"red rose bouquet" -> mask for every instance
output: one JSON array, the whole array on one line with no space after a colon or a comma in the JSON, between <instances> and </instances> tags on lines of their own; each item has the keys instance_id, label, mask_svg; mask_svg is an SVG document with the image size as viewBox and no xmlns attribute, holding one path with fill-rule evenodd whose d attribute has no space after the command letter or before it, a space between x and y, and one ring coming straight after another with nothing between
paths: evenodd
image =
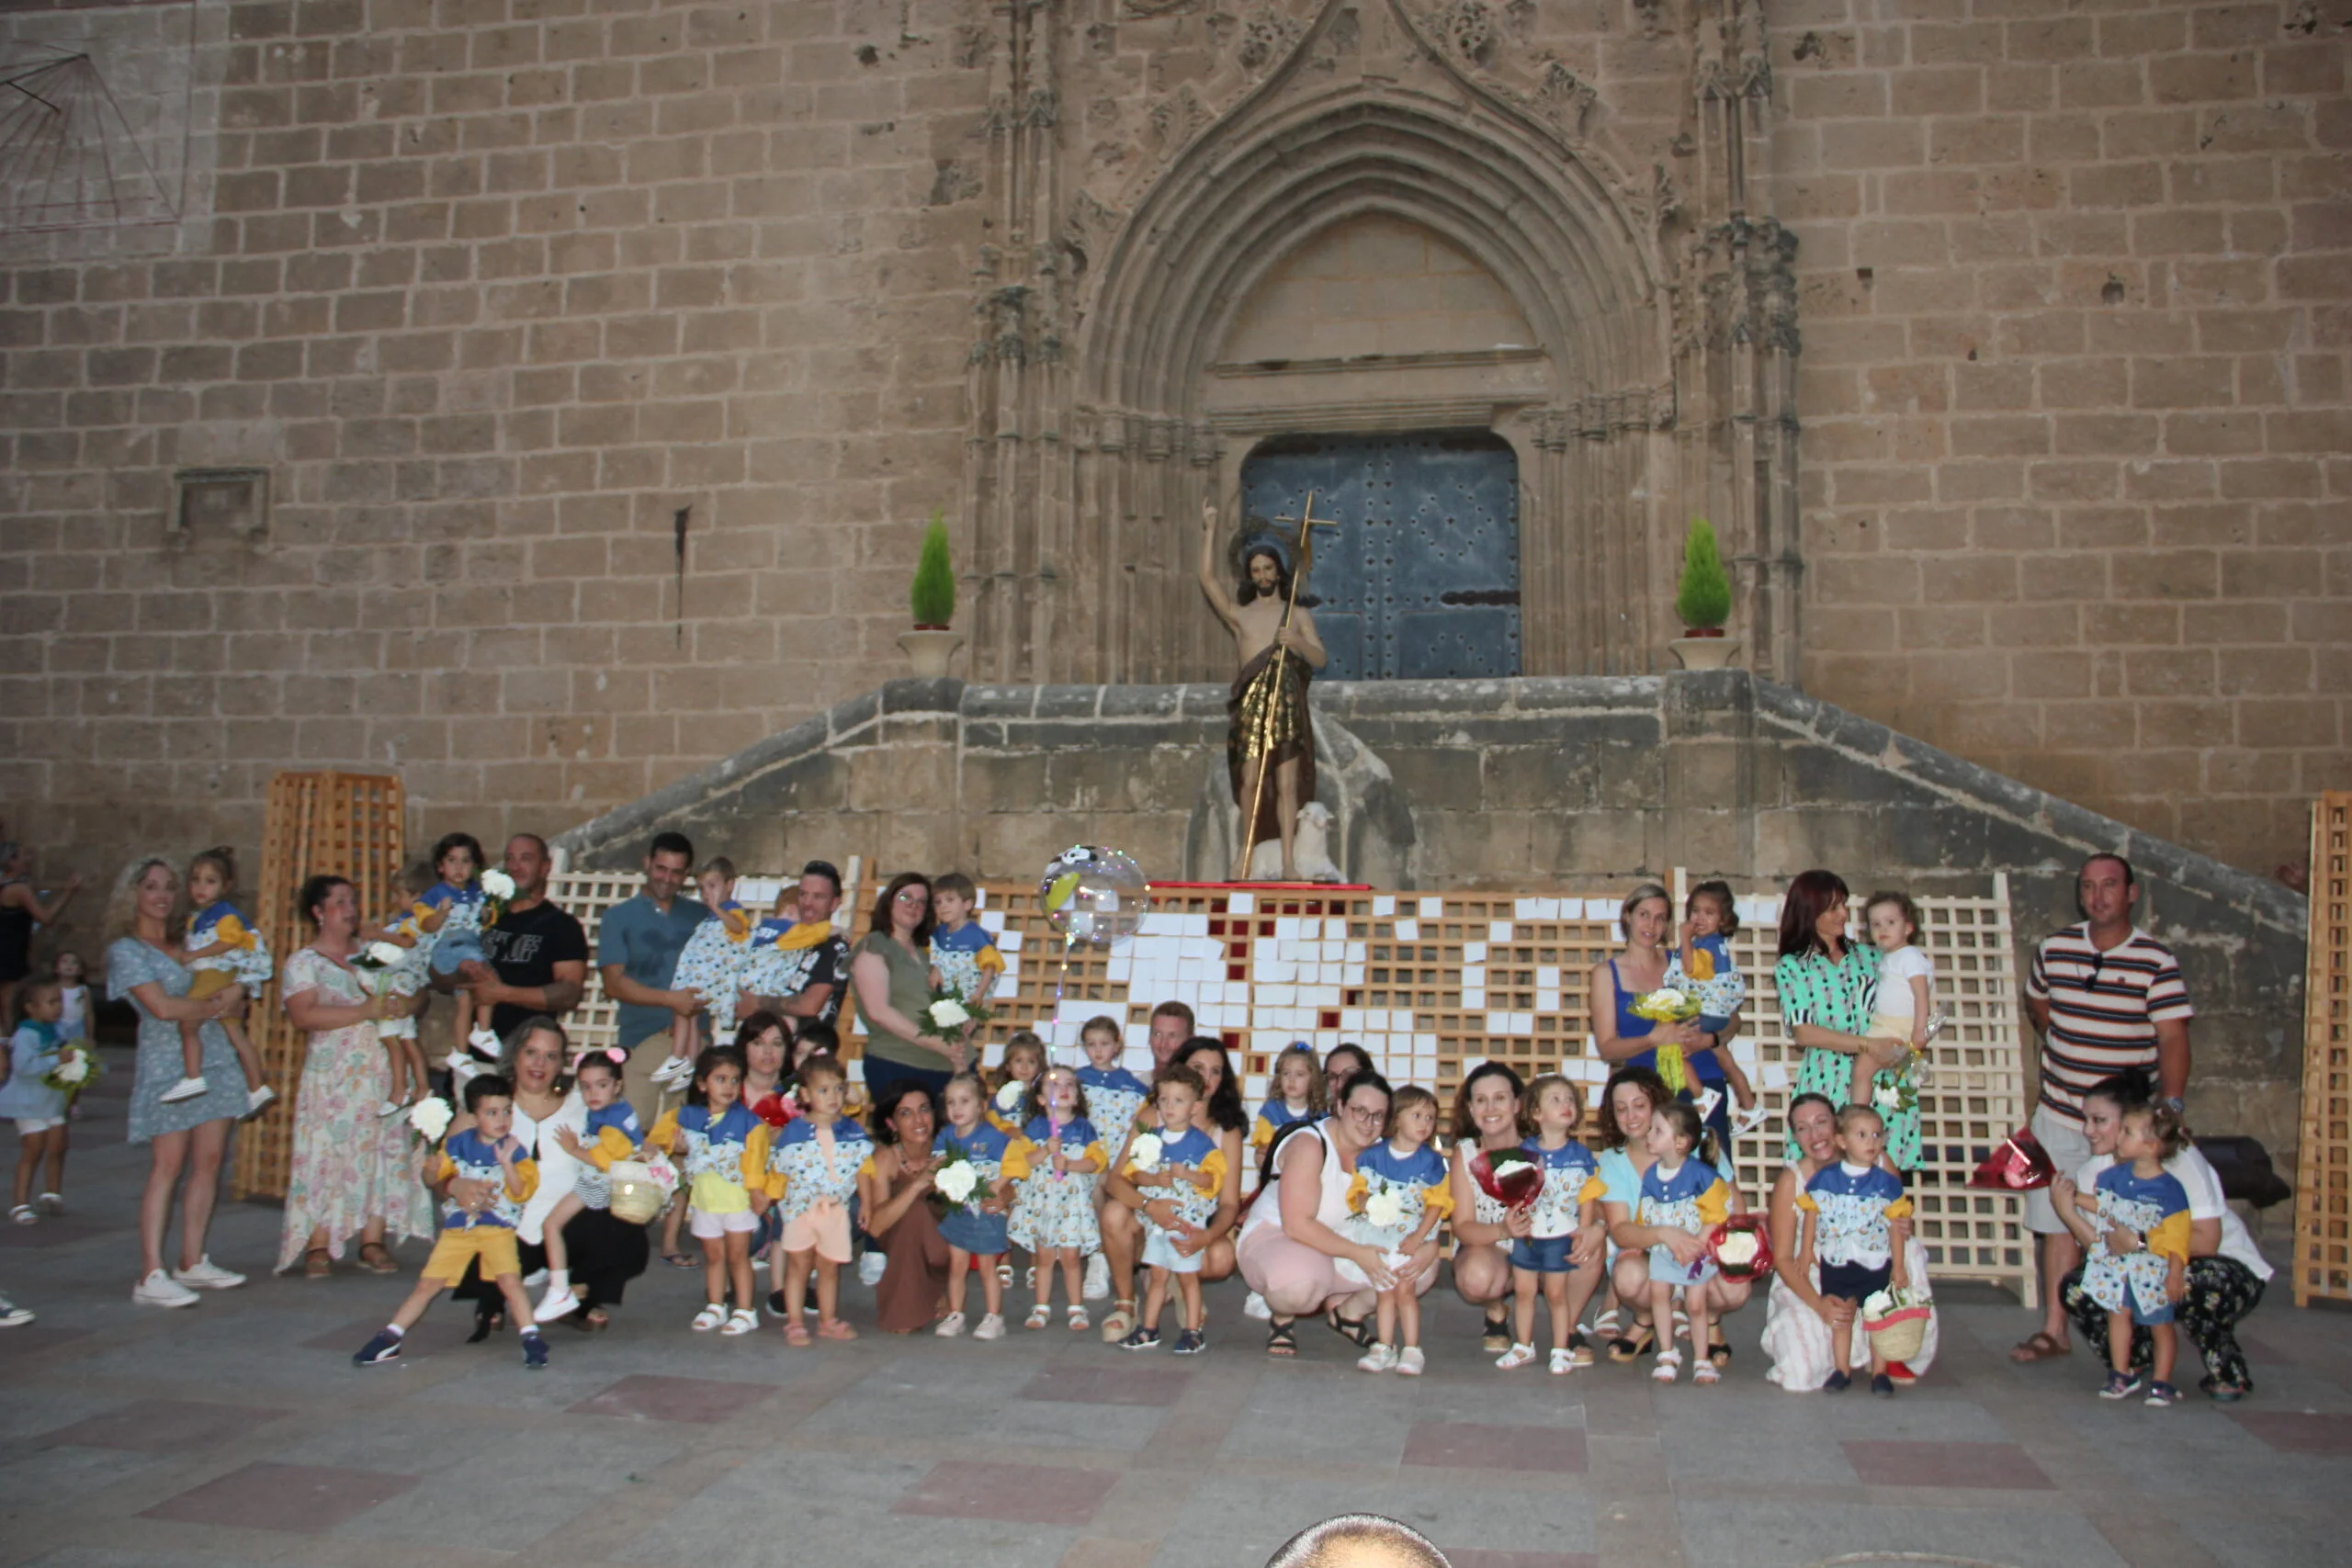
<instances>
[{"instance_id":1,"label":"red rose bouquet","mask_svg":"<svg viewBox=\"0 0 2352 1568\"><path fill-rule=\"evenodd\" d=\"M1747 1213L1731 1215L1713 1228L1707 1241L1707 1251L1723 1277L1736 1280L1755 1280L1771 1273L1774 1259L1765 1214Z\"/></svg>"},{"instance_id":2,"label":"red rose bouquet","mask_svg":"<svg viewBox=\"0 0 2352 1568\"><path fill-rule=\"evenodd\" d=\"M1521 1151L1514 1148L1479 1152L1469 1160L1469 1170L1479 1189L1509 1208L1521 1208L1532 1203L1544 1186L1544 1173L1541 1166Z\"/></svg>"}]
</instances>

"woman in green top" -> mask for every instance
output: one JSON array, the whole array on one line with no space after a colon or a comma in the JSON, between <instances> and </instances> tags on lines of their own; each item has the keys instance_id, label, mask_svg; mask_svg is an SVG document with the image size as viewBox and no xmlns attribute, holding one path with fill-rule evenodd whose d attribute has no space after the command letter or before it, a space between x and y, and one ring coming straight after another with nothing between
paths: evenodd
<instances>
[{"instance_id":1,"label":"woman in green top","mask_svg":"<svg viewBox=\"0 0 2352 1568\"><path fill-rule=\"evenodd\" d=\"M1792 882L1782 906L1775 980L1781 1016L1794 1043L1804 1049L1792 1096L1815 1092L1838 1106L1849 1102L1854 1055L1867 1046L1878 973L1879 954L1867 942L1854 943L1847 939L1849 888L1834 873L1818 869L1803 872ZM1917 1107L1885 1113L1888 1156L1905 1169L1918 1162L1919 1120ZM1800 1151L1792 1133L1786 1157L1799 1159Z\"/></svg>"},{"instance_id":2,"label":"woman in green top","mask_svg":"<svg viewBox=\"0 0 2352 1568\"><path fill-rule=\"evenodd\" d=\"M918 873L901 873L884 888L873 910L869 932L854 951L849 972L859 1012L865 1024L865 1082L869 1100L877 1103L890 1083L910 1079L922 1082L936 1103L957 1064L935 1040L922 1036L918 1021L932 999L928 942L934 928L929 881Z\"/></svg>"}]
</instances>

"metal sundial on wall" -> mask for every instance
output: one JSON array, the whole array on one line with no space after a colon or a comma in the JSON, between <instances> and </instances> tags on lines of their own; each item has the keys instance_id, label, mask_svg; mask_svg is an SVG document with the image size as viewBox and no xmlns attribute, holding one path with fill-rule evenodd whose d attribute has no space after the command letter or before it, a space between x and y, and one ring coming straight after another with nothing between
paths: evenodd
<instances>
[{"instance_id":1,"label":"metal sundial on wall","mask_svg":"<svg viewBox=\"0 0 2352 1568\"><path fill-rule=\"evenodd\" d=\"M0 60L0 231L30 231L174 221L179 206L90 54L33 44L31 52Z\"/></svg>"}]
</instances>

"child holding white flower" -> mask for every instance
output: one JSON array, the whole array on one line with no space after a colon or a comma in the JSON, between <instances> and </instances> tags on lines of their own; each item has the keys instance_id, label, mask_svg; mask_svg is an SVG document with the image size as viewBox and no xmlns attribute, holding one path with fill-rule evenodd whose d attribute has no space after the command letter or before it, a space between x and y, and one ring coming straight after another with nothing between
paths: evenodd
<instances>
[{"instance_id":1,"label":"child holding white flower","mask_svg":"<svg viewBox=\"0 0 2352 1568\"><path fill-rule=\"evenodd\" d=\"M1419 1258L1423 1273L1436 1266L1439 1252L1431 1233L1453 1207L1448 1163L1431 1145L1439 1117L1438 1100L1429 1089L1410 1085L1396 1091L1390 1104L1388 1138L1361 1153L1349 1195L1351 1217L1341 1230L1352 1240L1379 1247L1385 1253ZM1377 1340L1356 1364L1361 1371L1418 1376L1424 1371L1425 1359L1419 1346L1419 1292L1408 1285L1399 1285L1376 1293Z\"/></svg>"},{"instance_id":2,"label":"child holding white flower","mask_svg":"<svg viewBox=\"0 0 2352 1568\"><path fill-rule=\"evenodd\" d=\"M1916 943L1922 919L1917 905L1905 893L1884 891L1872 894L1864 909L1871 943L1880 951L1879 971L1868 1035L1875 1043L1854 1055L1849 1102L1875 1106L1886 1122L1886 1153L1897 1168L1908 1171L1919 1164L1921 1135L1916 1083L1918 1058L1928 1046L1933 1008L1934 964Z\"/></svg>"},{"instance_id":3,"label":"child holding white flower","mask_svg":"<svg viewBox=\"0 0 2352 1568\"><path fill-rule=\"evenodd\" d=\"M1069 1297L1068 1327L1080 1332L1091 1325L1081 1297L1083 1260L1102 1247L1094 1199L1095 1179L1108 1165L1102 1141L1088 1113L1088 1105L1074 1070L1053 1066L1036 1076L1021 1108L1020 1134L1032 1146L1025 1155L1028 1175L1017 1181L1014 1204L1008 1226L1010 1239L1035 1256L1036 1303L1023 1323L1028 1329L1044 1329L1050 1320L1054 1274L1057 1267L1064 1275Z\"/></svg>"},{"instance_id":4,"label":"child holding white flower","mask_svg":"<svg viewBox=\"0 0 2352 1568\"><path fill-rule=\"evenodd\" d=\"M1043 1039L1032 1031L1017 1031L1008 1039L1001 1065L990 1079L989 1122L1004 1133L1021 1132L1033 1086L1046 1069L1048 1058Z\"/></svg>"},{"instance_id":5,"label":"child holding white flower","mask_svg":"<svg viewBox=\"0 0 2352 1568\"><path fill-rule=\"evenodd\" d=\"M1725 1091L1743 1111L1743 1130L1759 1119L1756 1091L1730 1050L1736 1019L1744 1004L1747 987L1728 945L1739 930L1735 897L1727 882L1708 879L1695 886L1687 897L1680 945L1669 956L1664 985L1697 995L1702 1008L1695 1026L1715 1043L1688 1054L1690 1081L1682 1088L1703 1104L1702 1119L1714 1131L1719 1158L1728 1176L1733 1132Z\"/></svg>"},{"instance_id":6,"label":"child holding white flower","mask_svg":"<svg viewBox=\"0 0 2352 1568\"><path fill-rule=\"evenodd\" d=\"M717 856L704 865L697 876L697 890L710 915L696 927L677 958L670 984L673 988L697 990L705 1003L703 1013L675 1016L672 1027L672 1059L691 1061L705 1036L703 1019L708 1019L708 1038L722 1042L735 1032L737 1001L751 958L752 937L761 921L734 897L738 878L732 861Z\"/></svg>"},{"instance_id":7,"label":"child holding white flower","mask_svg":"<svg viewBox=\"0 0 2352 1568\"><path fill-rule=\"evenodd\" d=\"M17 993L21 1020L9 1042L4 1082L0 1082L0 1116L14 1120L19 1141L10 1217L17 1224L31 1225L45 1214L62 1214L62 1171L68 1139L68 1092L42 1080L59 1068L63 1040L59 1025L62 1009L62 988L53 978L27 981ZM32 1183L44 1162L47 1168L46 1187L35 1201Z\"/></svg>"},{"instance_id":8,"label":"child holding white flower","mask_svg":"<svg viewBox=\"0 0 2352 1568\"><path fill-rule=\"evenodd\" d=\"M956 872L937 877L932 884L932 905L937 922L930 942L933 987L951 992L967 1010L982 1009L1006 967L993 935L972 918L978 904L978 890L969 877Z\"/></svg>"},{"instance_id":9,"label":"child holding white flower","mask_svg":"<svg viewBox=\"0 0 2352 1568\"><path fill-rule=\"evenodd\" d=\"M1854 1303L1858 1313L1831 1319L1833 1371L1823 1385L1824 1392L1841 1393L1850 1386L1852 1339L1860 1303L1883 1290L1908 1286L1904 1252L1894 1245L1890 1222L1908 1217L1913 1209L1899 1179L1884 1168L1885 1122L1877 1111L1867 1105L1849 1105L1838 1113L1836 1139L1841 1158L1814 1174L1795 1205L1817 1217L1805 1230L1806 1237L1800 1270L1817 1263L1820 1295ZM1871 1393L1891 1397L1894 1387L1885 1360L1872 1345L1871 1358Z\"/></svg>"},{"instance_id":10,"label":"child holding white flower","mask_svg":"<svg viewBox=\"0 0 2352 1568\"><path fill-rule=\"evenodd\" d=\"M564 1227L584 1209L609 1210L612 1191L606 1174L616 1161L634 1158L644 1137L634 1110L623 1095L623 1051L592 1050L582 1056L574 1068L575 1085L587 1109L584 1136L560 1123L552 1134L557 1143L580 1165L571 1191L559 1201L543 1223L548 1283L537 1311L538 1321L550 1321L572 1312L579 1304L571 1281Z\"/></svg>"},{"instance_id":11,"label":"child holding white flower","mask_svg":"<svg viewBox=\"0 0 2352 1568\"><path fill-rule=\"evenodd\" d=\"M1592 1359L1577 1325L1597 1285L1605 1242L1597 1210L1604 1190L1594 1156L1576 1136L1584 1112L1577 1087L1560 1075L1547 1073L1531 1081L1526 1095L1535 1130L1519 1147L1543 1171L1543 1182L1530 1206L1530 1234L1512 1242L1510 1256L1514 1298L1514 1335L1511 1346L1495 1363L1501 1370L1514 1370L1534 1361L1534 1313L1539 1294L1549 1310L1553 1341L1547 1366L1552 1375L1566 1375Z\"/></svg>"},{"instance_id":12,"label":"child holding white flower","mask_svg":"<svg viewBox=\"0 0 2352 1568\"><path fill-rule=\"evenodd\" d=\"M433 974L456 975L461 964L469 960L487 962L480 932L497 918L485 908L492 890L482 872L484 858L480 842L468 833L445 834L435 845L431 860L438 880L414 901L401 929L427 951ZM456 1049L459 1053L475 1044L476 1019L471 990L461 987L452 993L456 1010ZM497 897L512 897L514 884L503 871L493 873L503 889ZM490 1053L495 1055L497 1043L494 1038L488 1043Z\"/></svg>"},{"instance_id":13,"label":"child holding white flower","mask_svg":"<svg viewBox=\"0 0 2352 1568\"><path fill-rule=\"evenodd\" d=\"M227 899L235 881L233 850L218 845L193 857L186 881L193 908L185 934L183 958L194 975L187 994L188 1000L200 1000L242 985L249 994L271 977L275 964L259 931ZM247 1114L257 1111L276 1096L265 1080L258 1054L245 1031L242 1008L219 1019L243 1069L247 1097ZM207 1094L198 1021L185 1021L179 1023L185 1076L161 1094L162 1103L172 1104Z\"/></svg>"},{"instance_id":14,"label":"child holding white flower","mask_svg":"<svg viewBox=\"0 0 2352 1568\"><path fill-rule=\"evenodd\" d=\"M832 1056L813 1055L799 1067L797 1095L803 1113L775 1133L766 1158L766 1195L776 1203L783 1229L775 1247L783 1260L784 1333L787 1345L808 1347L811 1337L802 1319L807 1291L813 1272L818 1310L817 1337L843 1341L856 1339L856 1332L839 1314L839 1270L852 1259L848 1203L855 1197L858 1175L875 1148L865 1125L844 1114L846 1075Z\"/></svg>"},{"instance_id":15,"label":"child holding white flower","mask_svg":"<svg viewBox=\"0 0 2352 1568\"><path fill-rule=\"evenodd\" d=\"M942 1094L946 1123L935 1135L932 1153L944 1161L933 1173L933 1190L951 1205L940 1221L940 1231L949 1248L948 1314L933 1330L939 1337L955 1337L965 1332L967 1319L964 1309L973 1262L978 1262L986 1310L972 1337L993 1341L1005 1336L1002 1305L1004 1282L996 1271L1009 1247L1007 1213L1012 1199L1014 1182L1028 1173L1026 1140L989 1124L981 1079L968 1071L953 1075Z\"/></svg>"},{"instance_id":16,"label":"child holding white flower","mask_svg":"<svg viewBox=\"0 0 2352 1568\"><path fill-rule=\"evenodd\" d=\"M1172 1199L1179 1225L1200 1228L1213 1216L1226 1178L1226 1157L1217 1141L1193 1125L1194 1113L1206 1095L1205 1082L1189 1066L1170 1065L1157 1074L1150 1103L1159 1119L1159 1133L1138 1133L1131 1141L1122 1175L1148 1201L1140 1218L1143 1234L1142 1260L1149 1267L1149 1281L1136 1327L1120 1342L1123 1348L1146 1351L1160 1345L1159 1321L1173 1280L1182 1299L1182 1327L1174 1348L1177 1354L1196 1354L1205 1349L1201 1284L1202 1250L1186 1254L1173 1246L1176 1231L1157 1222L1148 1212L1150 1201Z\"/></svg>"}]
</instances>

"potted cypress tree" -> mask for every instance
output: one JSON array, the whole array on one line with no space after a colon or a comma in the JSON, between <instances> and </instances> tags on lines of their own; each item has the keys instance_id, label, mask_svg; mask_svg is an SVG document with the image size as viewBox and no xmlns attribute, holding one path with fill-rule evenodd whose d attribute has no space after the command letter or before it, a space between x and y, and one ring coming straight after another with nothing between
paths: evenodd
<instances>
[{"instance_id":1,"label":"potted cypress tree","mask_svg":"<svg viewBox=\"0 0 2352 1568\"><path fill-rule=\"evenodd\" d=\"M1686 536L1684 561L1678 587L1676 609L1685 627L1685 634L1669 644L1683 668L1693 670L1726 668L1741 649L1741 638L1726 636L1724 627L1732 608L1731 583L1719 554L1714 530L1707 519L1693 518Z\"/></svg>"},{"instance_id":2,"label":"potted cypress tree","mask_svg":"<svg viewBox=\"0 0 2352 1568\"><path fill-rule=\"evenodd\" d=\"M925 535L910 592L914 627L899 637L899 644L910 656L916 678L937 678L948 675L949 661L964 640L949 629L956 603L956 584L950 558L948 535L943 513L935 511Z\"/></svg>"}]
</instances>

